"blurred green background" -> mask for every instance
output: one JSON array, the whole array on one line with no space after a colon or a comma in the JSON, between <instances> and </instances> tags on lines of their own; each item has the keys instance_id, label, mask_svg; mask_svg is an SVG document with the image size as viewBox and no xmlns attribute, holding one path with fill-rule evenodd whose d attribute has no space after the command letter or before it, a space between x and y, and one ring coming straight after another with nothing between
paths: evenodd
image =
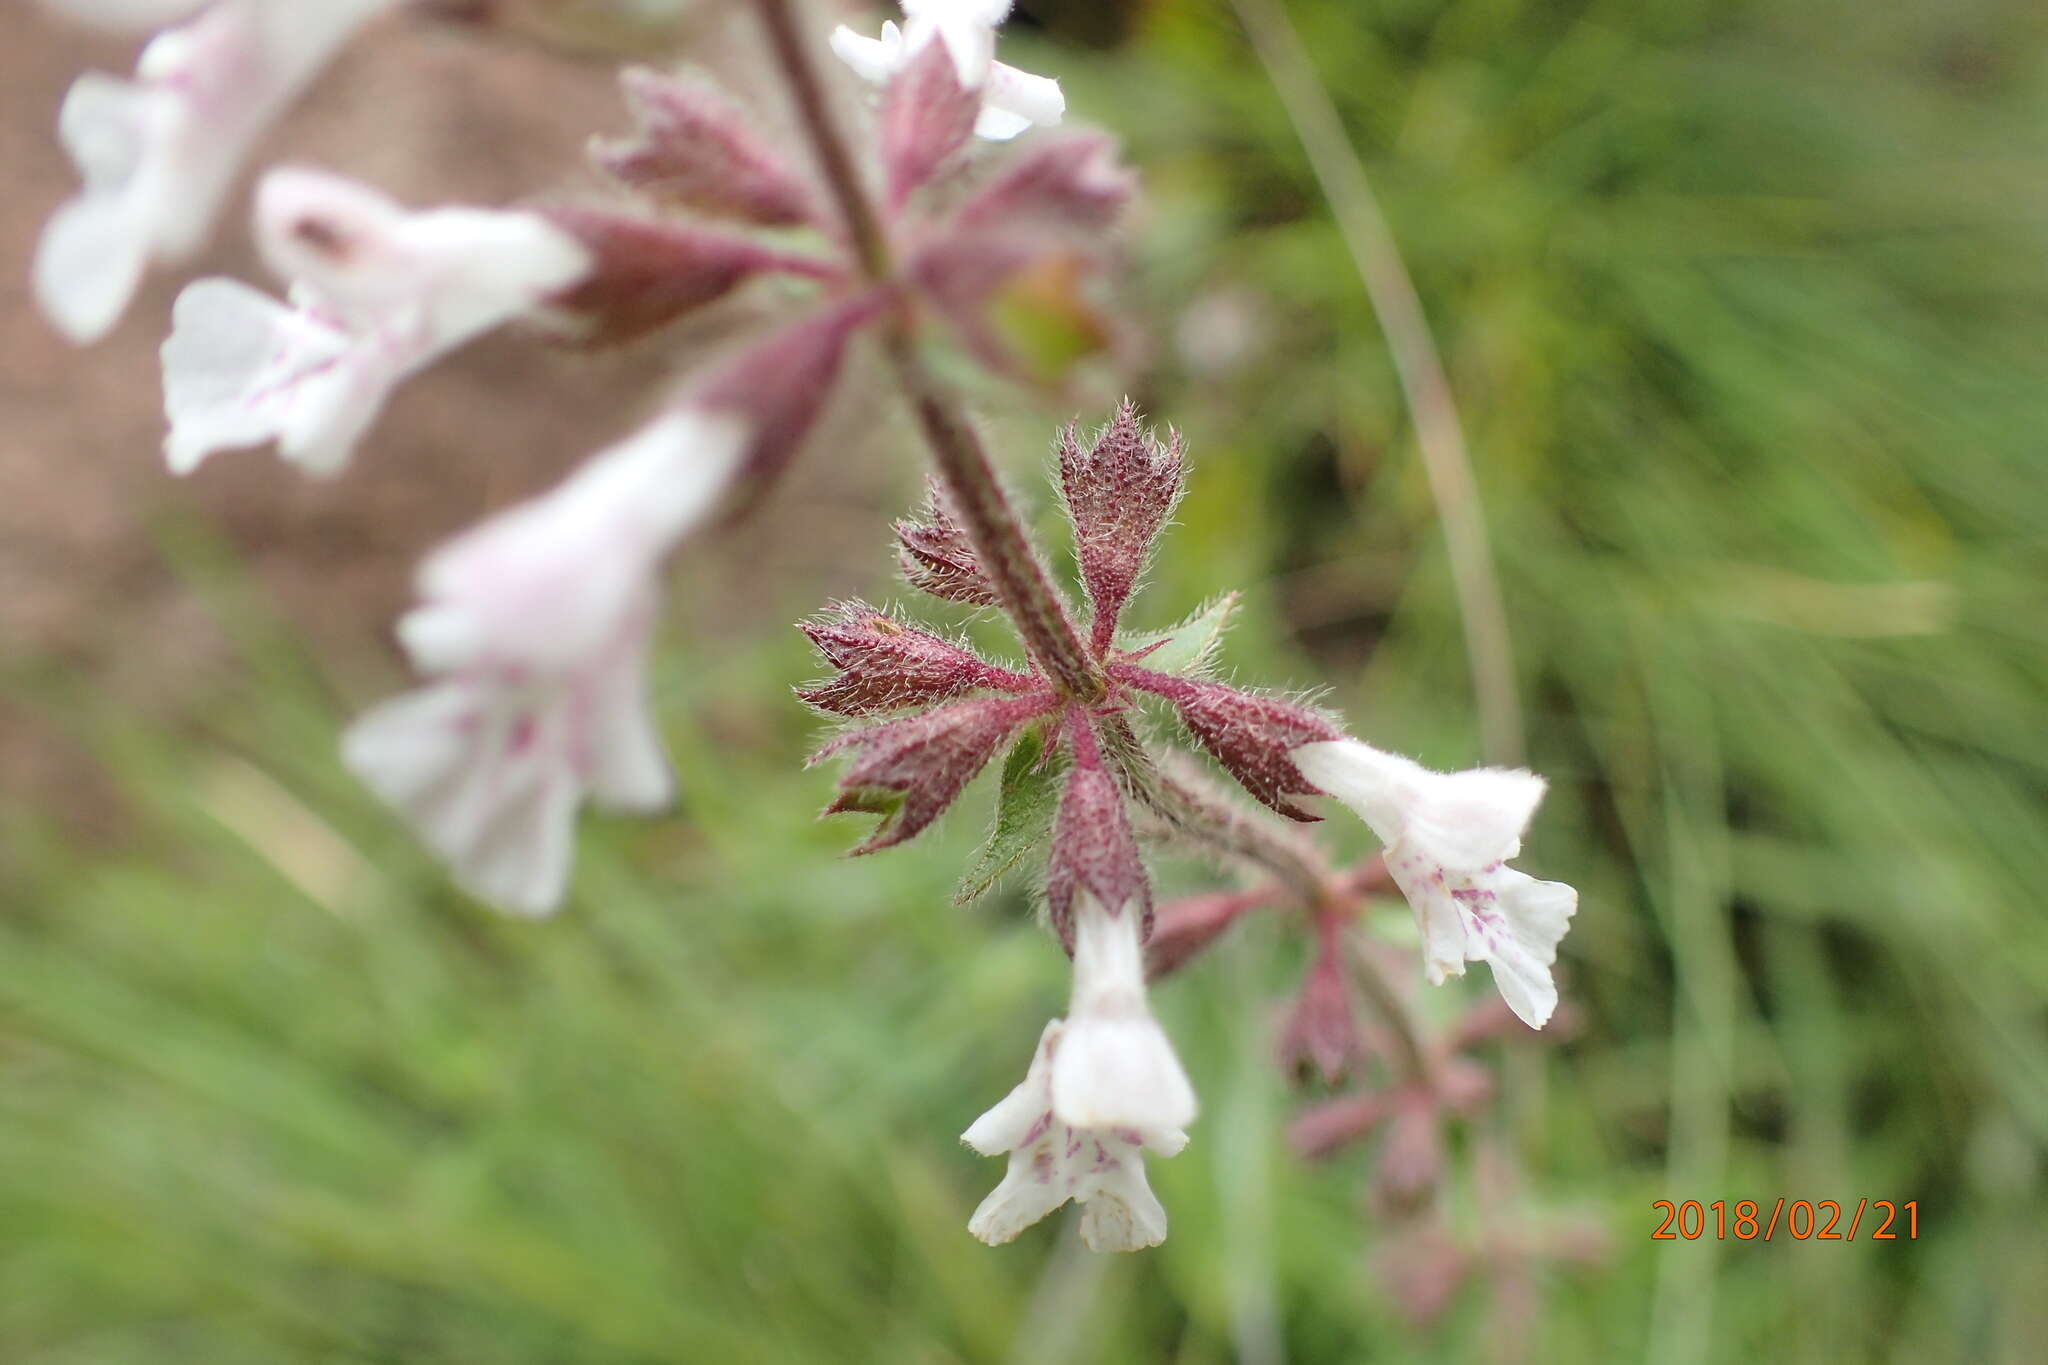
<instances>
[{"instance_id":1,"label":"blurred green background","mask_svg":"<svg viewBox=\"0 0 2048 1365\"><path fill-rule=\"evenodd\" d=\"M2030 1361L2048 1340L2048 918L2048 470L2048 15L2023 0L1295 0L1289 7L1381 195L1444 350L1478 469L1511 617L1533 765L1554 781L1522 865L1582 890L1561 966L1581 1023L1566 1041L1493 1050L1504 1099L1484 1133L1516 1154L1516 1192L1484 1196L1461 1161L1447 1203L1460 1229L1602 1229L1602 1261L1473 1280L1434 1329L1411 1327L1384 1267L1411 1251L1366 1199L1373 1145L1305 1167L1283 1141L1301 1096L1271 1062L1275 1011L1306 962L1302 935L1280 917L1252 922L1157 996L1206 1104L1189 1151L1151 1171L1174 1225L1157 1252L1098 1260L1057 1219L991 1252L963 1224L999 1171L953 1138L1017 1078L1066 975L1017 888L967 911L948 904L987 795L892 856L847 863L853 827L815 822L830 779L799 765L815 727L785 690L816 670L787 621L834 594L889 591L879 509L843 566L758 591L744 613L689 588L747 560L745 535L696 551L678 576L660 703L687 796L673 821L587 823L573 905L551 924L507 923L464 901L334 761L335 733L355 706L399 684L396 664L318 649L204 517L164 517L150 542L232 645L236 664L165 715L55 654L12 648L1 675L9 724L63 736L118 819L88 838L42 787L0 801L0 1359L9 1365L672 1362ZM1005 55L1065 81L1073 117L1117 131L1148 182L1126 302L1152 347L1133 393L1190 437L1196 477L1136 624L1164 624L1221 589L1249 596L1226 663L1245 682L1326 685L1360 734L1443 767L1479 760L1470 685L1440 534L1382 338L1282 108L1226 3L1190 0L1119 9L1026 1ZM1916 1242L1652 1243L1656 1199L1917 1199ZM992 423L1024 488L1062 411L1014 397ZM1490 990L1482 970L1424 999L1444 1019ZM915 485L907 440L871 496L885 510ZM1214 886L1201 868L1167 866L1170 888ZM1333 846L1362 854L1364 831L1332 821Z\"/></svg>"}]
</instances>

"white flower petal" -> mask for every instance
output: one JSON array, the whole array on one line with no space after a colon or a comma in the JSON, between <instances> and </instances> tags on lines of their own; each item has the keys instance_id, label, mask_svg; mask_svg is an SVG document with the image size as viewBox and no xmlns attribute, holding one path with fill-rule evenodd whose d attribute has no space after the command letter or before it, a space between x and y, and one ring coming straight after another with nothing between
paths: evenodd
<instances>
[{"instance_id":1,"label":"white flower petal","mask_svg":"<svg viewBox=\"0 0 2048 1365\"><path fill-rule=\"evenodd\" d=\"M1141 1162L1134 1156L1115 1178L1101 1181L1085 1205L1080 1228L1083 1241L1092 1250L1105 1253L1136 1251L1161 1244L1169 1232L1166 1211L1150 1187Z\"/></svg>"},{"instance_id":2,"label":"white flower petal","mask_svg":"<svg viewBox=\"0 0 2048 1365\"><path fill-rule=\"evenodd\" d=\"M199 10L208 0L39 0L45 9L80 23L116 31L148 31L176 22Z\"/></svg>"},{"instance_id":3,"label":"white flower petal","mask_svg":"<svg viewBox=\"0 0 2048 1365\"><path fill-rule=\"evenodd\" d=\"M1073 914L1074 994L1065 1031L1052 1063L1053 1107L1061 1121L1077 1128L1183 1129L1197 1113L1193 1089L1164 1032L1151 1015L1146 997L1139 908L1133 904L1117 915L1108 914L1085 889L1076 895Z\"/></svg>"},{"instance_id":4,"label":"white flower petal","mask_svg":"<svg viewBox=\"0 0 2048 1365\"><path fill-rule=\"evenodd\" d=\"M1447 978L1463 976L1469 952L1465 922L1449 889L1434 868L1423 877L1405 876L1398 866L1402 860L1389 856L1389 865L1414 914L1420 935L1427 979L1433 985L1441 985Z\"/></svg>"},{"instance_id":5,"label":"white flower petal","mask_svg":"<svg viewBox=\"0 0 2048 1365\"><path fill-rule=\"evenodd\" d=\"M526 915L547 914L559 904L568 879L573 818L580 793L561 740L566 719L543 706L511 706L488 689L466 681L448 681L384 702L357 720L343 739L343 762L371 789L410 820L425 842L450 864L465 889L507 910Z\"/></svg>"},{"instance_id":6,"label":"white flower petal","mask_svg":"<svg viewBox=\"0 0 2048 1365\"><path fill-rule=\"evenodd\" d=\"M1057 80L1035 75L999 62L993 64L982 92L985 105L982 118L999 112L1011 119L1021 119L1024 125L1052 126L1061 123L1065 108L1064 95ZM978 126L976 131L983 137L1000 139L1014 134L991 133Z\"/></svg>"},{"instance_id":7,"label":"white flower petal","mask_svg":"<svg viewBox=\"0 0 2048 1365\"><path fill-rule=\"evenodd\" d=\"M115 326L134 294L146 269L146 248L129 205L118 198L80 197L60 207L48 221L40 240L32 272L37 301L44 315L73 343L83 345L101 338Z\"/></svg>"},{"instance_id":8,"label":"white flower petal","mask_svg":"<svg viewBox=\"0 0 2048 1365\"><path fill-rule=\"evenodd\" d=\"M968 1224L969 1233L988 1245L1001 1245L1014 1240L1026 1228L1036 1223L1065 1203L1071 1197L1065 1182L1052 1179L1049 1173L1036 1167L1028 1151L1019 1151L1012 1157L1004 1177L976 1209Z\"/></svg>"},{"instance_id":9,"label":"white flower petal","mask_svg":"<svg viewBox=\"0 0 2048 1365\"><path fill-rule=\"evenodd\" d=\"M194 282L181 291L173 307L173 331L161 348L166 416L171 428L164 447L172 471L186 474L212 452L258 445L290 435L291 454L310 453L319 472L330 472L332 440L321 439L344 418L361 419L343 410L354 389L344 360L351 344L345 335L237 281L212 278Z\"/></svg>"},{"instance_id":10,"label":"white flower petal","mask_svg":"<svg viewBox=\"0 0 2048 1365\"><path fill-rule=\"evenodd\" d=\"M512 913L530 917L546 916L558 909L566 893L572 867L574 816L581 794L575 777L566 764L540 760L517 766L515 780L510 783L474 842L459 855L450 855L459 882L474 895Z\"/></svg>"},{"instance_id":11,"label":"white flower petal","mask_svg":"<svg viewBox=\"0 0 2048 1365\"><path fill-rule=\"evenodd\" d=\"M1072 1018L1053 1067L1053 1105L1061 1121L1078 1128L1179 1129L1193 1120L1197 1110L1194 1090L1161 1027L1148 1015L1125 1018Z\"/></svg>"},{"instance_id":12,"label":"white flower petal","mask_svg":"<svg viewBox=\"0 0 2048 1365\"><path fill-rule=\"evenodd\" d=\"M357 25L395 0L222 0L184 25L158 34L141 53L133 82L92 72L73 86L60 117L60 138L78 166L84 188L50 220L34 272L39 302L59 328L81 344L104 335L119 317L148 262L178 259L198 248L249 147ZM173 15L194 6L85 5L109 18Z\"/></svg>"},{"instance_id":13,"label":"white flower petal","mask_svg":"<svg viewBox=\"0 0 2048 1365\"><path fill-rule=\"evenodd\" d=\"M1307 779L1351 809L1388 845L1400 838L1409 814L1426 788L1430 771L1401 756L1381 751L1354 739L1310 743L1290 750L1290 756Z\"/></svg>"},{"instance_id":14,"label":"white flower petal","mask_svg":"<svg viewBox=\"0 0 2048 1365\"><path fill-rule=\"evenodd\" d=\"M590 712L590 789L595 802L610 810L623 813L651 814L667 808L675 798L675 783L653 712L648 683L647 631L632 631L630 642L620 647L619 656L597 670L588 701Z\"/></svg>"},{"instance_id":15,"label":"white flower petal","mask_svg":"<svg viewBox=\"0 0 2048 1365\"><path fill-rule=\"evenodd\" d=\"M1554 1011L1558 998L1551 971L1557 948L1577 907L1577 892L1564 883L1538 881L1512 869L1500 869L1494 889L1500 916L1475 926L1472 956L1489 961L1500 994L1515 1014L1532 1028L1542 1028Z\"/></svg>"},{"instance_id":16,"label":"white flower petal","mask_svg":"<svg viewBox=\"0 0 2048 1365\"><path fill-rule=\"evenodd\" d=\"M844 24L836 27L830 37L830 45L834 53L863 80L873 84L880 84L892 77L899 68L902 54L900 34L893 23L885 24L881 39L866 38Z\"/></svg>"},{"instance_id":17,"label":"white flower petal","mask_svg":"<svg viewBox=\"0 0 2048 1365\"><path fill-rule=\"evenodd\" d=\"M1419 854L1450 869L1481 869L1513 857L1519 850L1519 842L1544 794L1547 785L1541 777L1525 770L1484 768L1448 774L1434 774L1409 814L1405 835Z\"/></svg>"},{"instance_id":18,"label":"white flower petal","mask_svg":"<svg viewBox=\"0 0 2048 1365\"><path fill-rule=\"evenodd\" d=\"M1063 1030L1063 1021L1055 1018L1045 1026L1024 1080L974 1122L961 1136L963 1143L984 1156L994 1156L1026 1145L1038 1138L1040 1125L1050 1120L1050 1066Z\"/></svg>"},{"instance_id":19,"label":"white flower petal","mask_svg":"<svg viewBox=\"0 0 2048 1365\"><path fill-rule=\"evenodd\" d=\"M988 141L1005 141L1012 140L1032 126L1031 120L1004 110L991 103L984 103L977 116L974 132L976 136Z\"/></svg>"}]
</instances>

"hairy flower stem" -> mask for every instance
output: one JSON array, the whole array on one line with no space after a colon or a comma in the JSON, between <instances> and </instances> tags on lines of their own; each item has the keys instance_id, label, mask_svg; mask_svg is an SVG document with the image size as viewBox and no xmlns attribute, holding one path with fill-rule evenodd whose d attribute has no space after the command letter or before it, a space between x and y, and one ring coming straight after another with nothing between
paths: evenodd
<instances>
[{"instance_id":1,"label":"hairy flower stem","mask_svg":"<svg viewBox=\"0 0 2048 1365\"><path fill-rule=\"evenodd\" d=\"M979 562L1030 653L1064 695L1087 704L1102 700L1108 693L1106 677L1083 641L1005 492L979 437L953 397L930 372L918 352L913 320L900 314L884 329L884 348L895 374L910 400L940 476ZM893 268L883 225L830 111L823 86L796 17L794 0L755 0L774 57L785 78L820 169L845 220L864 274L875 284L889 284Z\"/></svg>"},{"instance_id":2,"label":"hairy flower stem","mask_svg":"<svg viewBox=\"0 0 2048 1365\"><path fill-rule=\"evenodd\" d=\"M974 428L924 364L909 326L900 322L885 333L884 344L897 376L910 398L935 463L981 565L1031 653L1064 694L1087 705L1103 700L1109 688L1100 666L1082 642L1068 608L1051 583L1042 560L1027 535Z\"/></svg>"},{"instance_id":3,"label":"hairy flower stem","mask_svg":"<svg viewBox=\"0 0 2048 1365\"><path fill-rule=\"evenodd\" d=\"M796 14L793 0L758 0L755 7L765 29L774 61L783 75L814 154L843 217L864 275L877 282L888 279L892 268L887 236L861 181L855 162L831 114L824 85L810 57L808 44Z\"/></svg>"}]
</instances>

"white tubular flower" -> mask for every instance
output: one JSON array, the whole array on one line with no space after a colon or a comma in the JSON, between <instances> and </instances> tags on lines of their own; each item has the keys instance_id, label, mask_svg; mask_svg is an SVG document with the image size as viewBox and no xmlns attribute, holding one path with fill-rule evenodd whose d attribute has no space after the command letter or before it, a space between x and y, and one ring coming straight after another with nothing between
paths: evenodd
<instances>
[{"instance_id":1,"label":"white tubular flower","mask_svg":"<svg viewBox=\"0 0 2048 1365\"><path fill-rule=\"evenodd\" d=\"M991 1245L1006 1243L1071 1199L1084 1204L1081 1233L1089 1248L1100 1252L1133 1251L1161 1243L1168 1232L1166 1212L1148 1185L1142 1155L1146 1147L1170 1158L1186 1146L1186 1134L1175 1127L1152 1129L1092 1129L1068 1124L1054 1110L1053 1095L1058 1057L1072 1041L1072 1027L1055 1018L1045 1028L1024 1081L967 1129L961 1140L984 1156L1011 1155L1004 1178L979 1206L969 1222L969 1233Z\"/></svg>"},{"instance_id":2,"label":"white tubular flower","mask_svg":"<svg viewBox=\"0 0 2048 1365\"><path fill-rule=\"evenodd\" d=\"M1057 126L1064 114L1064 97L1056 80L1034 75L992 60L996 29L1009 14L1011 0L902 0L906 23L901 29L893 21L884 23L879 39L864 37L843 24L831 34L831 49L861 78L876 85L889 81L932 39L943 43L963 89L980 91L983 105L975 130L981 138L997 141L1012 139L1031 126Z\"/></svg>"},{"instance_id":3,"label":"white tubular flower","mask_svg":"<svg viewBox=\"0 0 2048 1365\"><path fill-rule=\"evenodd\" d=\"M119 320L149 264L182 258L198 248L250 147L358 26L394 0L221 0L183 26L160 33L142 52L132 81L90 71L73 83L60 112L59 137L80 172L82 191L50 217L33 266L37 299L52 323L79 345L99 339ZM115 25L176 16L194 5L67 1L64 6L90 21Z\"/></svg>"},{"instance_id":4,"label":"white tubular flower","mask_svg":"<svg viewBox=\"0 0 2048 1365\"><path fill-rule=\"evenodd\" d=\"M1521 837L1546 789L1543 779L1528 771L1484 768L1444 775L1352 739L1305 744L1290 753L1303 775L1358 814L1384 842L1387 870L1409 901L1421 931L1427 976L1433 984L1463 973L1467 961L1488 961L1504 1001L1530 1027L1542 1028L1558 1003L1550 966L1577 906L1577 891L1565 883L1539 881L1504 864L1519 852Z\"/></svg>"},{"instance_id":5,"label":"white tubular flower","mask_svg":"<svg viewBox=\"0 0 2048 1365\"><path fill-rule=\"evenodd\" d=\"M556 489L493 517L430 555L417 577L423 603L400 621L399 636L415 666L437 681L371 709L344 738L344 761L379 796L410 819L467 890L509 911L538 917L558 907L570 876L574 811L587 794L605 808L643 813L668 803L673 785L645 693L645 660L658 599L656 569L665 552L708 513L732 475L745 445L745 430L737 421L687 410L671 414L596 456Z\"/></svg>"},{"instance_id":6,"label":"white tubular flower","mask_svg":"<svg viewBox=\"0 0 2048 1365\"><path fill-rule=\"evenodd\" d=\"M1135 904L1112 916L1086 888L1076 892L1072 919L1074 984L1065 1039L1051 1075L1052 1101L1061 1121L1077 1129L1177 1130L1185 1127L1197 1114L1194 1091L1171 1045L1147 1004L1139 909Z\"/></svg>"},{"instance_id":7,"label":"white tubular flower","mask_svg":"<svg viewBox=\"0 0 2048 1365\"><path fill-rule=\"evenodd\" d=\"M214 451L276 442L280 455L316 475L338 474L398 383L439 357L577 281L592 268L591 256L573 237L532 213L453 208L411 213L373 189L324 173L283 168L265 175L257 193L257 238L268 265L291 281L291 308L236 281L211 277L189 284L174 304L172 334L162 347L166 415L171 425L164 452L173 472L187 474Z\"/></svg>"}]
</instances>

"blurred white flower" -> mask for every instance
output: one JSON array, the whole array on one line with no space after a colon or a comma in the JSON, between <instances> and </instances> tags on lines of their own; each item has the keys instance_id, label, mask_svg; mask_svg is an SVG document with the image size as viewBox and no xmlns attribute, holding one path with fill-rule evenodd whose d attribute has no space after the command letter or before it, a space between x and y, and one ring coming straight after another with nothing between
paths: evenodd
<instances>
[{"instance_id":1,"label":"blurred white flower","mask_svg":"<svg viewBox=\"0 0 2048 1365\"><path fill-rule=\"evenodd\" d=\"M318 475L339 473L398 383L440 356L580 280L591 268L591 255L574 238L536 214L457 208L411 213L378 192L337 176L284 168L266 174L257 193L256 236L268 265L291 281L291 307L236 281L212 277L189 284L174 304L172 333L162 348L166 414L171 425L164 449L172 471L187 474L212 452L276 441L281 456Z\"/></svg>"},{"instance_id":2,"label":"blurred white flower","mask_svg":"<svg viewBox=\"0 0 2048 1365\"><path fill-rule=\"evenodd\" d=\"M437 681L371 709L344 739L344 761L378 795L409 818L467 889L510 912L542 916L560 905L570 872L574 813L586 794L609 809L644 812L666 805L674 789L646 694L645 661L657 608L659 560L713 507L741 459L747 431L733 419L682 409L594 457L556 489L496 515L433 553L418 574L421 604L400 621L399 636L414 665Z\"/></svg>"},{"instance_id":3,"label":"blurred white flower","mask_svg":"<svg viewBox=\"0 0 2048 1365\"><path fill-rule=\"evenodd\" d=\"M1061 1121L1077 1129L1173 1130L1183 1128L1196 1116L1194 1091L1166 1035L1147 1004L1139 906L1131 904L1120 914L1110 915L1091 892L1081 888L1075 896L1072 916L1073 988L1065 1037L1050 1079L1053 1104Z\"/></svg>"},{"instance_id":4,"label":"blurred white flower","mask_svg":"<svg viewBox=\"0 0 2048 1365\"><path fill-rule=\"evenodd\" d=\"M202 8L208 0L37 0L43 8L80 23L115 31L149 30L173 23Z\"/></svg>"},{"instance_id":5,"label":"blurred white flower","mask_svg":"<svg viewBox=\"0 0 2048 1365\"><path fill-rule=\"evenodd\" d=\"M1008 1242L1071 1199L1084 1205L1080 1232L1089 1247L1099 1252L1132 1251L1159 1244L1168 1232L1166 1212L1148 1185L1142 1155L1146 1147L1170 1158L1186 1146L1186 1134L1177 1127L1095 1129L1068 1124L1055 1111L1053 1095L1058 1060L1072 1040L1072 1026L1055 1019L1046 1026L1024 1081L973 1124L961 1139L982 1155L1010 1154L1005 1177L977 1208L968 1225L972 1235L992 1245Z\"/></svg>"},{"instance_id":6,"label":"blurred white flower","mask_svg":"<svg viewBox=\"0 0 2048 1365\"><path fill-rule=\"evenodd\" d=\"M149 263L173 261L197 250L252 143L358 26L394 0L221 0L183 26L160 33L143 49L132 81L90 71L73 83L59 114L59 138L79 170L82 191L53 214L42 235L33 271L37 299L52 323L80 345L99 339L119 320ZM57 6L91 22L120 26L178 17L196 7L189 4L72 0Z\"/></svg>"},{"instance_id":7,"label":"blurred white flower","mask_svg":"<svg viewBox=\"0 0 2048 1365\"><path fill-rule=\"evenodd\" d=\"M944 44L962 88L981 93L982 109L974 131L985 140L1009 140L1032 126L1058 125L1064 114L1064 97L1057 82L994 61L995 30L1009 14L1011 0L901 0L906 24L884 23L880 38L866 38L843 24L831 34L831 49L861 78L876 85L889 81L934 38Z\"/></svg>"},{"instance_id":8,"label":"blurred white flower","mask_svg":"<svg viewBox=\"0 0 2048 1365\"><path fill-rule=\"evenodd\" d=\"M1290 751L1302 774L1357 813L1384 843L1387 869L1410 903L1420 928L1427 975L1432 984L1463 973L1467 961L1488 961L1503 999L1523 1022L1540 1029L1558 1003L1550 966L1577 905L1577 892L1565 883L1539 881L1504 865L1520 851L1520 839L1544 793L1545 781L1529 771L1486 768L1443 774L1351 739L1306 744Z\"/></svg>"}]
</instances>

